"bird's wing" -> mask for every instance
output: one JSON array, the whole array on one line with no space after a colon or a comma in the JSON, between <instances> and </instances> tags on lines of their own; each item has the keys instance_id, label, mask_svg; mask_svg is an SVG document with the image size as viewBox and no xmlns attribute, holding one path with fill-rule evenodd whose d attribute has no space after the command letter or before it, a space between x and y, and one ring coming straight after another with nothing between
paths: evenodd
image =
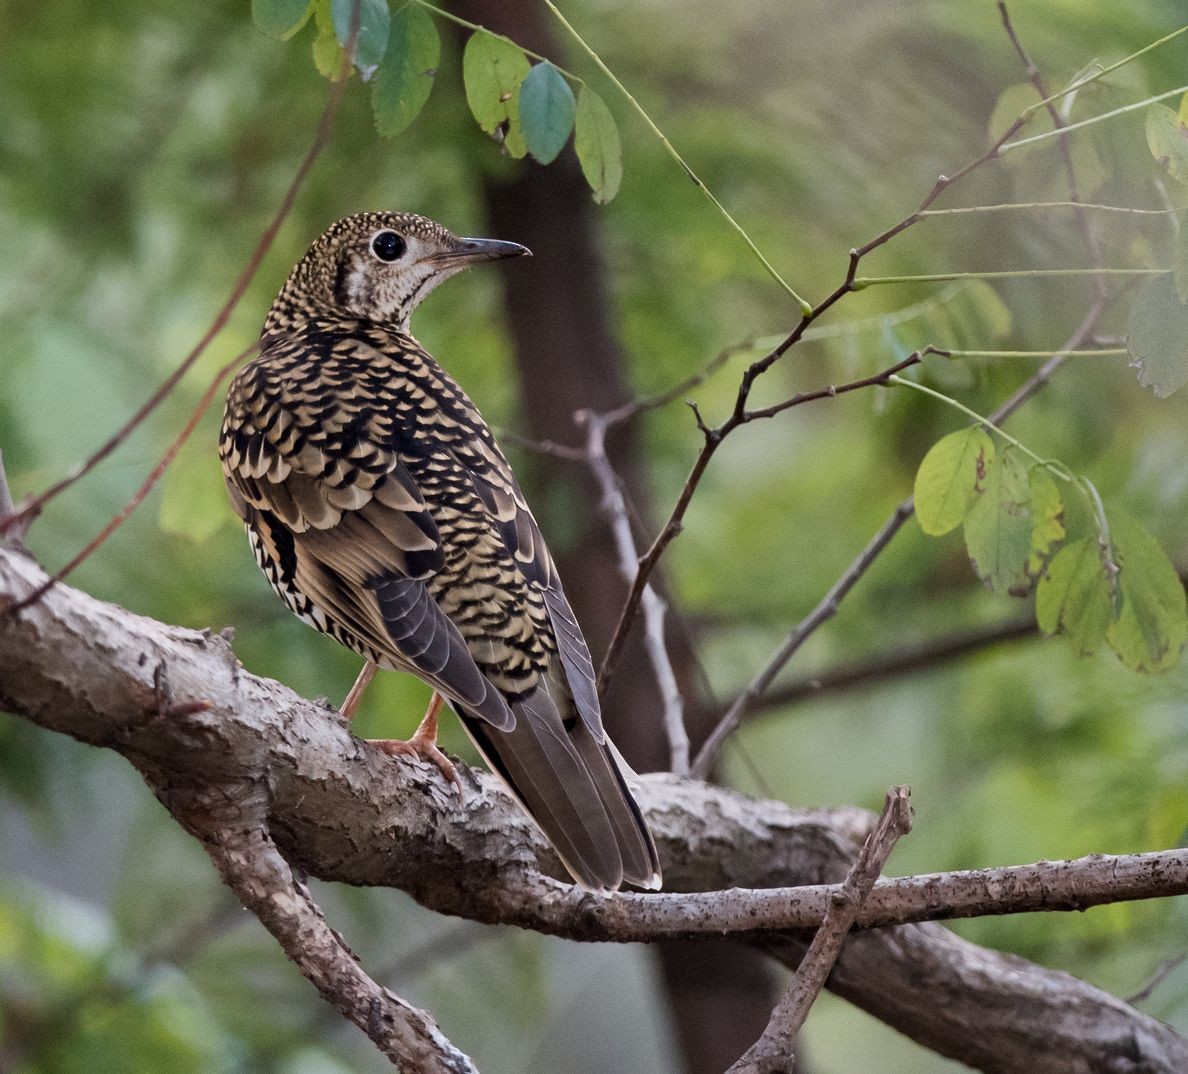
<instances>
[{"instance_id":1,"label":"bird's wing","mask_svg":"<svg viewBox=\"0 0 1188 1074\"><path fill-rule=\"evenodd\" d=\"M580 715L599 744L604 740L595 674L589 650L568 600L565 595L552 557L507 460L493 446L482 454L482 464L466 466L474 488L493 519L504 544L519 570L541 593L553 630L568 686Z\"/></svg>"},{"instance_id":2,"label":"bird's wing","mask_svg":"<svg viewBox=\"0 0 1188 1074\"><path fill-rule=\"evenodd\" d=\"M373 424L341 409L333 413L313 410L281 393L267 394L245 390L243 398L260 400L250 418L238 413L232 432L225 434L221 452L233 503L284 575L283 581L339 627L394 663L415 672L443 694L502 730L514 726L514 716L500 693L477 666L462 635L433 599L426 583L445 563L441 534L409 469Z\"/></svg>"}]
</instances>

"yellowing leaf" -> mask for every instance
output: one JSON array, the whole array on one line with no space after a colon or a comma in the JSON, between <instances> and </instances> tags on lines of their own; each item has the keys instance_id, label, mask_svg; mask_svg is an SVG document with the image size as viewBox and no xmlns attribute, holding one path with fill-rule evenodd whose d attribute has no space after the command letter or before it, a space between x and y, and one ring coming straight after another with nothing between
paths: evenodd
<instances>
[{"instance_id":1,"label":"yellowing leaf","mask_svg":"<svg viewBox=\"0 0 1188 1074\"><path fill-rule=\"evenodd\" d=\"M1029 475L1031 503L1032 527L1027 572L1033 578L1039 576L1054 547L1065 535L1063 499L1054 479L1045 468L1037 465L1032 468Z\"/></svg>"},{"instance_id":2,"label":"yellowing leaf","mask_svg":"<svg viewBox=\"0 0 1188 1074\"><path fill-rule=\"evenodd\" d=\"M986 474L994 459L994 443L980 426L972 426L945 436L931 448L922 461L916 476L914 491L916 514L923 532L933 536L939 536L949 532L961 524L979 494L983 491Z\"/></svg>"},{"instance_id":3,"label":"yellowing leaf","mask_svg":"<svg viewBox=\"0 0 1188 1074\"><path fill-rule=\"evenodd\" d=\"M574 144L583 172L593 192L594 200L600 204L608 203L617 194L622 177L622 152L618 129L613 114L598 95L583 85L579 91L576 110Z\"/></svg>"},{"instance_id":4,"label":"yellowing leaf","mask_svg":"<svg viewBox=\"0 0 1188 1074\"><path fill-rule=\"evenodd\" d=\"M995 591L1023 595L1031 589L1031 579L1027 570L1031 549L1032 520L1030 508L1031 495L1026 466L1017 450L1009 448L987 469L983 493L977 497L965 518L964 531L967 550L975 571L985 584Z\"/></svg>"},{"instance_id":5,"label":"yellowing leaf","mask_svg":"<svg viewBox=\"0 0 1188 1074\"><path fill-rule=\"evenodd\" d=\"M1066 545L1050 562L1036 590L1036 613L1038 625L1049 636L1063 630L1068 634L1081 655L1088 655L1097 649L1104 638L1111 619L1112 605L1110 586L1103 567L1100 548L1095 537L1085 537Z\"/></svg>"},{"instance_id":6,"label":"yellowing leaf","mask_svg":"<svg viewBox=\"0 0 1188 1074\"><path fill-rule=\"evenodd\" d=\"M315 21L317 28L317 34L312 44L313 59L318 72L327 78L336 79L343 68L343 51L334 29L330 5L332 0L315 0Z\"/></svg>"},{"instance_id":7,"label":"yellowing leaf","mask_svg":"<svg viewBox=\"0 0 1188 1074\"><path fill-rule=\"evenodd\" d=\"M432 18L424 9L412 4L402 8L392 17L388 47L374 77L372 102L377 130L382 136L392 136L404 130L422 109L431 91L440 57L440 38Z\"/></svg>"},{"instance_id":8,"label":"yellowing leaf","mask_svg":"<svg viewBox=\"0 0 1188 1074\"><path fill-rule=\"evenodd\" d=\"M532 68L523 50L509 41L480 31L472 34L465 47L463 57L463 76L467 102L481 129L501 140L508 154L516 158L523 157L527 151L519 114L519 87Z\"/></svg>"},{"instance_id":9,"label":"yellowing leaf","mask_svg":"<svg viewBox=\"0 0 1188 1074\"><path fill-rule=\"evenodd\" d=\"M1109 643L1126 666L1137 671L1164 671L1176 664L1188 633L1188 617L1184 589L1172 564L1157 541L1146 529L1124 514L1114 513L1109 518L1114 557L1119 569L1116 582L1120 597L1119 612L1106 633Z\"/></svg>"},{"instance_id":10,"label":"yellowing leaf","mask_svg":"<svg viewBox=\"0 0 1188 1074\"><path fill-rule=\"evenodd\" d=\"M1141 385L1152 388L1159 398L1167 397L1188 382L1188 307L1177 298L1171 273L1154 277L1143 286L1132 303L1127 323L1127 347L1130 357L1130 365L1138 370L1138 380Z\"/></svg>"}]
</instances>

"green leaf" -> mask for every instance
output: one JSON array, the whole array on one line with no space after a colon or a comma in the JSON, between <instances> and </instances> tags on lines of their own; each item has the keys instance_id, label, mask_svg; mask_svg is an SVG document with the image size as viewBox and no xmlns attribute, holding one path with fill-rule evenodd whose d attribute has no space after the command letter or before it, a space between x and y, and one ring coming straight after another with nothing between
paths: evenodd
<instances>
[{"instance_id":1,"label":"green leaf","mask_svg":"<svg viewBox=\"0 0 1188 1074\"><path fill-rule=\"evenodd\" d=\"M1180 220L1180 226L1177 234L1173 254L1173 281L1175 286L1176 296L1181 304L1188 304L1188 218Z\"/></svg>"},{"instance_id":2,"label":"green leaf","mask_svg":"<svg viewBox=\"0 0 1188 1074\"><path fill-rule=\"evenodd\" d=\"M555 159L565 144L573 128L575 116L575 102L573 93L566 81L551 63L545 61L534 66L522 83L519 96L520 117L529 151L538 162L547 165Z\"/></svg>"},{"instance_id":3,"label":"green leaf","mask_svg":"<svg viewBox=\"0 0 1188 1074\"><path fill-rule=\"evenodd\" d=\"M1131 306L1127 328L1127 347L1130 357L1130 365L1138 369L1138 380L1141 385L1152 388L1157 397L1167 397L1188 382L1188 306L1177 299L1172 274L1153 277L1140 290Z\"/></svg>"},{"instance_id":4,"label":"green leaf","mask_svg":"<svg viewBox=\"0 0 1188 1074\"><path fill-rule=\"evenodd\" d=\"M518 90L532 68L523 50L511 42L480 31L470 37L465 47L463 57L463 75L467 101L474 117L484 131L501 141L508 154L517 159L526 155L527 147L520 120Z\"/></svg>"},{"instance_id":5,"label":"green leaf","mask_svg":"<svg viewBox=\"0 0 1188 1074\"><path fill-rule=\"evenodd\" d=\"M377 131L383 136L392 136L406 129L421 110L430 95L440 57L440 38L432 17L421 7L411 4L399 9L391 20L391 29L387 50L374 78L372 101Z\"/></svg>"},{"instance_id":6,"label":"green leaf","mask_svg":"<svg viewBox=\"0 0 1188 1074\"><path fill-rule=\"evenodd\" d=\"M1038 625L1049 636L1063 630L1068 634L1081 655L1089 655L1097 649L1104 638L1112 615L1111 588L1103 566L1100 547L1096 537L1085 537L1064 546L1050 562L1038 585L1036 596L1036 613Z\"/></svg>"},{"instance_id":7,"label":"green leaf","mask_svg":"<svg viewBox=\"0 0 1188 1074\"><path fill-rule=\"evenodd\" d=\"M987 471L994 459L994 445L988 434L978 425L946 435L931 448L922 461L916 476L914 493L916 513L920 526L927 535L939 536L949 532L961 524L977 497L983 490Z\"/></svg>"},{"instance_id":8,"label":"green leaf","mask_svg":"<svg viewBox=\"0 0 1188 1074\"><path fill-rule=\"evenodd\" d=\"M1120 512L1110 515L1110 528L1114 557L1119 569L1116 581L1121 600L1118 612L1107 633L1107 640L1125 665L1135 671L1164 671L1175 665L1188 635L1188 617L1184 589L1172 564L1155 538L1137 522Z\"/></svg>"},{"instance_id":9,"label":"green leaf","mask_svg":"<svg viewBox=\"0 0 1188 1074\"><path fill-rule=\"evenodd\" d=\"M1027 572L1033 578L1039 577L1056 544L1065 537L1064 512L1064 503L1058 486L1046 468L1037 465L1031 468L1029 479L1031 503L1032 527Z\"/></svg>"},{"instance_id":10,"label":"green leaf","mask_svg":"<svg viewBox=\"0 0 1188 1074\"><path fill-rule=\"evenodd\" d=\"M257 28L267 35L284 40L288 39L301 29L309 19L315 5L315 0L252 0L251 7L252 18Z\"/></svg>"},{"instance_id":11,"label":"green leaf","mask_svg":"<svg viewBox=\"0 0 1188 1074\"><path fill-rule=\"evenodd\" d=\"M983 494L977 497L965 518L964 531L967 550L976 573L988 587L998 592L1009 592L1015 595L1025 595L1032 587L1028 567L1031 550L1032 520L1030 506L1031 494L1026 465L1017 449L1008 447L998 459L986 468Z\"/></svg>"},{"instance_id":12,"label":"green leaf","mask_svg":"<svg viewBox=\"0 0 1188 1074\"><path fill-rule=\"evenodd\" d=\"M579 91L576 108L574 141L575 149L585 176L593 192L594 200L601 205L612 200L618 191L622 177L622 152L618 128L612 113L598 95L583 85Z\"/></svg>"},{"instance_id":13,"label":"green leaf","mask_svg":"<svg viewBox=\"0 0 1188 1074\"><path fill-rule=\"evenodd\" d=\"M359 9L359 27L354 58L355 65L360 68L373 67L381 62L386 52L390 30L390 18L387 0L332 0L332 16L335 33L339 43L345 47L349 41L354 7L357 2Z\"/></svg>"},{"instance_id":14,"label":"green leaf","mask_svg":"<svg viewBox=\"0 0 1188 1074\"><path fill-rule=\"evenodd\" d=\"M162 494L159 515L159 524L162 531L201 544L209 540L225 523L229 523L227 493L220 465L207 451L188 449L181 452L166 472L162 481Z\"/></svg>"},{"instance_id":15,"label":"green leaf","mask_svg":"<svg viewBox=\"0 0 1188 1074\"><path fill-rule=\"evenodd\" d=\"M1155 158L1171 177L1181 182L1188 183L1188 127L1176 112L1163 104L1153 104L1147 112L1146 125L1146 135L1149 148Z\"/></svg>"}]
</instances>

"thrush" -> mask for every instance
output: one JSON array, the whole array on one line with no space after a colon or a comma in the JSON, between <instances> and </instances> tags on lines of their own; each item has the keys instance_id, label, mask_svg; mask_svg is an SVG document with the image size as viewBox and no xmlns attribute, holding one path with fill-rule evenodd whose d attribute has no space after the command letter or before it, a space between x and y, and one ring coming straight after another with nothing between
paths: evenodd
<instances>
[{"instance_id":1,"label":"thrush","mask_svg":"<svg viewBox=\"0 0 1188 1074\"><path fill-rule=\"evenodd\" d=\"M410 318L421 301L441 282L474 264L529 253L518 243L456 236L430 219L407 213L364 213L341 219L316 240L289 276L265 319L258 356L238 373L228 392L219 450L232 505L243 521L259 566L288 608L305 622L355 651L367 661L342 710L349 718L377 667L413 673L434 688L428 712L412 740L374 743L389 753L419 753L452 775L452 765L436 747L437 711L443 699L454 709L480 752L547 836L576 881L594 890L618 889L622 882L658 889L660 873L655 846L625 777L626 768L603 727L591 657L550 553L510 466L477 408L453 379L410 334Z\"/></svg>"}]
</instances>

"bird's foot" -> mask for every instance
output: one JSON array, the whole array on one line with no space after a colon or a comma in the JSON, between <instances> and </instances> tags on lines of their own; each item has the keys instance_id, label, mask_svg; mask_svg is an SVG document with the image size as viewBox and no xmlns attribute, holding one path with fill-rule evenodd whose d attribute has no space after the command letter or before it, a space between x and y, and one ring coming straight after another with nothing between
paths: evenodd
<instances>
[{"instance_id":1,"label":"bird's foot","mask_svg":"<svg viewBox=\"0 0 1188 1074\"><path fill-rule=\"evenodd\" d=\"M423 736L419 732L408 740L369 740L372 744L390 756L410 756L420 758L433 764L439 769L447 781L453 785L460 802L464 799L462 783L456 767L437 746L435 741L427 736Z\"/></svg>"},{"instance_id":2,"label":"bird's foot","mask_svg":"<svg viewBox=\"0 0 1188 1074\"><path fill-rule=\"evenodd\" d=\"M460 802L464 800L463 789L456 767L436 745L438 727L437 716L442 704L442 696L434 691L424 717L413 736L408 740L371 740L378 748L392 756L415 756L434 764L454 787Z\"/></svg>"}]
</instances>

